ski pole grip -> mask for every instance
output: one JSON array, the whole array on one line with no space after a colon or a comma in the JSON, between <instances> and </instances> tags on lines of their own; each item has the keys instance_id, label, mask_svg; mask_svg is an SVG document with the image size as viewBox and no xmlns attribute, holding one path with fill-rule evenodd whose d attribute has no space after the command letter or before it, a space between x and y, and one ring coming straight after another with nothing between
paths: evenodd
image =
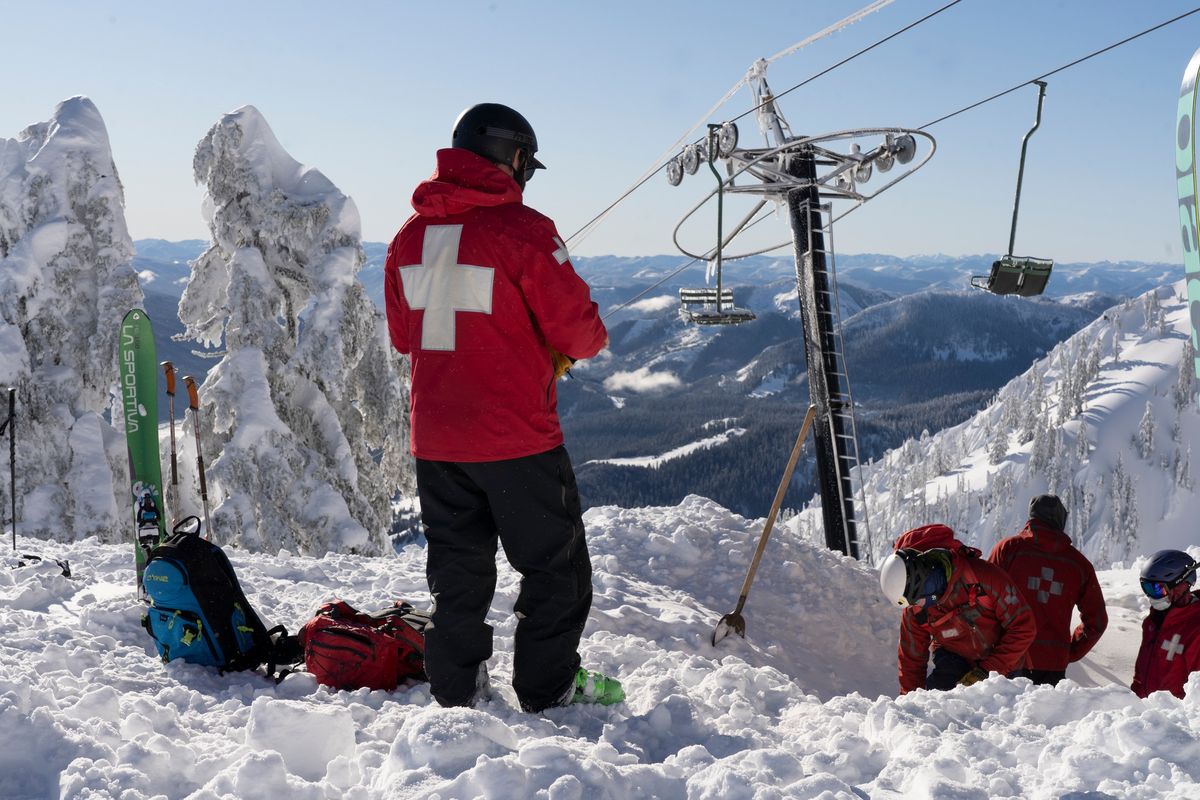
<instances>
[{"instance_id":1,"label":"ski pole grip","mask_svg":"<svg viewBox=\"0 0 1200 800\"><path fill-rule=\"evenodd\" d=\"M176 387L175 370L172 362L168 360L161 362L161 366L164 370L166 381L166 393L170 396L174 396Z\"/></svg>"},{"instance_id":2,"label":"ski pole grip","mask_svg":"<svg viewBox=\"0 0 1200 800\"><path fill-rule=\"evenodd\" d=\"M184 381L188 395L189 401L189 407L193 410L199 410L198 390L194 377L189 375L184 377Z\"/></svg>"}]
</instances>

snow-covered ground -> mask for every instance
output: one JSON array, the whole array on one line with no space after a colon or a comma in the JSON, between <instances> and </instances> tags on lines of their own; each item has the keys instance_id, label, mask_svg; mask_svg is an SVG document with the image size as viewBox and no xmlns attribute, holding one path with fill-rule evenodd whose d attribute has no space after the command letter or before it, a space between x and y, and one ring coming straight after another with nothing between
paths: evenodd
<instances>
[{"instance_id":1,"label":"snow-covered ground","mask_svg":"<svg viewBox=\"0 0 1200 800\"><path fill-rule=\"evenodd\" d=\"M1101 573L1113 622L1095 652L1057 689L994 678L947 694L919 692L896 699L895 659L896 615L881 599L874 571L776 528L746 607L748 640L730 636L714 648L708 638L717 618L732 609L763 522L746 520L705 499L690 497L674 508L594 508L586 514L597 595L581 651L586 665L622 676L630 697L623 706L556 709L539 716L520 713L509 686L516 576L503 569L491 620L498 638L491 669L498 697L477 709L440 709L422 683L391 693L329 691L301 672L277 685L255 673L226 674L177 662L162 666L139 622L130 548L87 540L62 544L22 538L21 549L70 560L75 578L64 579L53 564L0 570L0 797L7 798L474 798L991 798L1196 798L1200 790L1200 678L1184 701L1162 694L1140 701L1127 689L1143 606L1137 592L1135 567ZM251 600L268 622L298 627L324 599L338 595L365 609L402 597L426 605L423 550L412 546L395 557L229 553Z\"/></svg>"}]
</instances>

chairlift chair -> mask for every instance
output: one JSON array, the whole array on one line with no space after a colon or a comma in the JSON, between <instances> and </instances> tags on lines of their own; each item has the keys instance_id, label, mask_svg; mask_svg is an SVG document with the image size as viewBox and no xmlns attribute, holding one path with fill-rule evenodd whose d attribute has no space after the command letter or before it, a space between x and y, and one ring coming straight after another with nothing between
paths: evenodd
<instances>
[{"instance_id":1,"label":"chairlift chair","mask_svg":"<svg viewBox=\"0 0 1200 800\"><path fill-rule=\"evenodd\" d=\"M734 306L733 291L729 288L722 287L718 297L718 289L714 287L703 287L694 289L684 288L679 289L680 300L684 312L690 321L701 325L724 324L735 324L754 320L757 316L749 309Z\"/></svg>"},{"instance_id":2,"label":"chairlift chair","mask_svg":"<svg viewBox=\"0 0 1200 800\"><path fill-rule=\"evenodd\" d=\"M714 253L713 264L716 280L716 287L705 287L694 289L680 288L679 294L683 312L691 322L702 325L737 324L754 320L757 316L749 309L734 306L733 290L722 285L722 232L724 180L716 168L715 159L719 156L726 157L736 144L737 134L736 128L727 123L723 125L709 125L708 143L698 146L689 146L681 160L683 170L693 175L698 169L700 157L705 158L718 183L717 198L717 243Z\"/></svg>"},{"instance_id":3,"label":"chairlift chair","mask_svg":"<svg viewBox=\"0 0 1200 800\"><path fill-rule=\"evenodd\" d=\"M1048 282L1053 265L1053 259L1013 256L1023 176L1028 140L1040 126L1046 83L1042 81L1033 81L1039 88L1037 113L1034 125L1023 138L1008 250L1006 254L993 263L988 276L971 276L970 286L1000 295L1015 294L1022 297L1030 297L1042 294Z\"/></svg>"}]
</instances>

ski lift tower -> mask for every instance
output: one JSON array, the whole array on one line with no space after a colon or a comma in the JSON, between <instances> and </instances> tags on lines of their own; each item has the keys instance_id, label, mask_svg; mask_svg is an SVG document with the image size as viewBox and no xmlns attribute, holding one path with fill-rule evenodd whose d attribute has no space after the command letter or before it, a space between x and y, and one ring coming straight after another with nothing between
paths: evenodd
<instances>
[{"instance_id":1,"label":"ski lift tower","mask_svg":"<svg viewBox=\"0 0 1200 800\"><path fill-rule=\"evenodd\" d=\"M844 357L833 245L833 223L911 174L930 159L937 147L933 137L921 130L898 128L857 129L812 136L793 136L766 81L767 61L759 59L746 76L754 95L759 128L767 139L765 148L739 149L735 124L710 125L707 142L690 145L667 166L668 181L678 185L684 172L694 173L697 156L725 161L726 175L710 195L693 207L675 229L675 242L679 246L679 228L711 198L718 197L718 231L716 248L699 257L715 262L718 289L715 294L718 315L722 314L725 289L721 276L721 264L784 247L787 242L733 256L722 252L769 200L786 206L789 215L811 403L817 410L814 437L826 546L853 557L871 557L865 510L856 515L855 498L861 491L860 466L849 379ZM762 199L727 237L721 234L724 195L752 194ZM903 167L889 181L868 191L865 186L875 170L885 174L898 164ZM681 298L697 298L696 290L681 290ZM696 322L712 323L712 309ZM917 160L919 139L928 144ZM722 321L743 322L736 313Z\"/></svg>"}]
</instances>

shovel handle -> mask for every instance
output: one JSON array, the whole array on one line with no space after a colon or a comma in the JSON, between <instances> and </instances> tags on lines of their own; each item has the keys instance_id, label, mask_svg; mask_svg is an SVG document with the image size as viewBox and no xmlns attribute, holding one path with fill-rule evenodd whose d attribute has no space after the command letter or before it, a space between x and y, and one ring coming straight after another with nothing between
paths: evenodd
<instances>
[{"instance_id":1,"label":"shovel handle","mask_svg":"<svg viewBox=\"0 0 1200 800\"><path fill-rule=\"evenodd\" d=\"M779 510L809 431L816 416L816 405L810 405L804 418L802 426L790 455L789 459L775 496L755 553L740 593L737 610L741 611L760 562Z\"/></svg>"}]
</instances>

